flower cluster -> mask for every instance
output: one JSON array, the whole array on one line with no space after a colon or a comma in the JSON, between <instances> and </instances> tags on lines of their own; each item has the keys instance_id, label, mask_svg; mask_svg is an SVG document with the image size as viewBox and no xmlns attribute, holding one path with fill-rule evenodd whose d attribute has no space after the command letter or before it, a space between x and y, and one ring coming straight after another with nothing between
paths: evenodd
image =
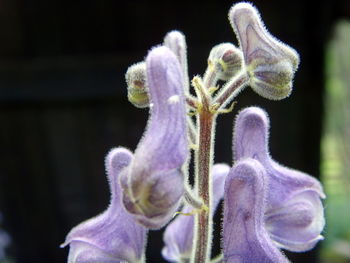
<instances>
[{"instance_id":1,"label":"flower cluster","mask_svg":"<svg viewBox=\"0 0 350 263\"><path fill-rule=\"evenodd\" d=\"M111 192L111 200L108 209L98 216L82 223L71 230L62 246L70 245L68 263L100 262L105 263L127 262L134 263L145 262L145 249L148 231L166 226L164 237L163 257L170 262L185 262L206 263L210 261L212 217L220 201L224 200L222 239L222 254L211 262L243 263L258 262L289 262L280 249L298 252L310 250L323 238L321 234L325 223L321 199L325 197L321 184L310 175L282 166L272 159L268 151L269 121L267 113L259 107L249 107L239 112L234 125L233 148L233 166L213 163L213 141L216 115L232 111L224 107L248 85L258 94L268 99L280 100L290 95L294 75L299 63L299 57L295 50L277 40L266 30L256 9L250 3L238 3L232 7L228 17L239 42L239 48L230 43L219 44L212 49L208 58L208 67L203 77L195 76L192 81L196 96L191 95L187 67L186 41L182 33L174 31L167 34L162 45L152 48L145 60L130 67L126 74L129 102L140 108L149 108L150 115L145 132L134 153L124 148L115 148L107 155L105 164ZM190 149L194 150L195 184L191 187L189 180ZM218 86L218 80L226 81L222 87ZM191 116L197 116L195 123Z\"/></svg>"}]
</instances>

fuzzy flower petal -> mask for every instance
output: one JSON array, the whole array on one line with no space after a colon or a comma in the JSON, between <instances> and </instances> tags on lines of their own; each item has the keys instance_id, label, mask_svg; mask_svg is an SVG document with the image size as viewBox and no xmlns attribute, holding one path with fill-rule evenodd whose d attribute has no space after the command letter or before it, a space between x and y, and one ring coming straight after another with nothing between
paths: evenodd
<instances>
[{"instance_id":1,"label":"fuzzy flower petal","mask_svg":"<svg viewBox=\"0 0 350 263\"><path fill-rule=\"evenodd\" d=\"M63 247L69 244L70 248L68 263L91 263L95 262L108 263L114 263L125 262L134 263L143 262L144 258L144 252L147 230L143 227L135 222L134 218L128 213L124 209L121 203L121 189L118 180L122 169L129 165L132 159L131 152L123 148L115 148L106 156L106 169L111 191L111 201L109 206L106 211L99 215L80 224L71 230L67 236L65 243L60 247Z\"/></svg>"},{"instance_id":2,"label":"fuzzy flower petal","mask_svg":"<svg viewBox=\"0 0 350 263\"><path fill-rule=\"evenodd\" d=\"M149 89L151 106L149 119L146 131L135 152L134 159L129 167L123 171L121 182L123 190L123 203L128 212L132 213L138 222L149 228L158 229L170 221L180 203L184 191L182 167L188 157L188 149L185 102L182 73L180 65L175 55L166 47L162 46L152 49L149 53L146 60L147 79L147 85Z\"/></svg>"},{"instance_id":3,"label":"fuzzy flower petal","mask_svg":"<svg viewBox=\"0 0 350 263\"><path fill-rule=\"evenodd\" d=\"M292 82L294 75L299 63L299 57L296 51L290 47L284 44L272 36L265 28L258 12L255 7L248 3L238 3L232 7L229 13L229 19L240 43L240 46L243 52L245 66L250 76L250 85L256 93L266 98L274 100L279 100L288 96L292 90Z\"/></svg>"},{"instance_id":4,"label":"fuzzy flower petal","mask_svg":"<svg viewBox=\"0 0 350 263\"><path fill-rule=\"evenodd\" d=\"M184 81L185 92L188 93L189 91L189 80L188 73L187 52L187 46L186 42L185 35L179 31L173 30L175 31L168 32L164 39L164 46L168 47L175 54L179 61L182 69Z\"/></svg>"},{"instance_id":5,"label":"fuzzy flower petal","mask_svg":"<svg viewBox=\"0 0 350 263\"><path fill-rule=\"evenodd\" d=\"M177 215L177 218L170 223L165 230L163 239L164 239L165 246L162 251L162 254L165 259L171 262L183 262L184 259L190 259L192 251L193 240L194 220L194 216ZM213 203L213 213L214 213L220 201L223 197L224 193L224 185L226 177L230 169L229 165L223 164L214 164L212 171L213 197L212 199ZM193 208L186 204L182 210L183 213L189 213Z\"/></svg>"},{"instance_id":6,"label":"fuzzy flower petal","mask_svg":"<svg viewBox=\"0 0 350 263\"><path fill-rule=\"evenodd\" d=\"M310 250L316 245L318 241L323 240L323 236L320 233L324 227L325 221L324 223L323 207L319 197L315 193L313 190L306 190L299 193L295 193L284 205L274 209L269 209L265 216L265 221L266 227L271 237L275 242L278 247L296 252L300 252Z\"/></svg>"},{"instance_id":7,"label":"fuzzy flower petal","mask_svg":"<svg viewBox=\"0 0 350 263\"><path fill-rule=\"evenodd\" d=\"M293 251L305 251L313 248L317 241L323 239L321 235L324 225L324 214L322 204L319 198L325 198L325 194L319 181L305 173L284 167L272 160L268 151L268 140L269 120L267 115L262 109L255 107L250 107L240 112L236 120L234 132L234 138L233 149L235 161L247 158L252 158L258 160L265 168L270 181L266 214L266 226L270 231L272 237L278 246Z\"/></svg>"},{"instance_id":8,"label":"fuzzy flower petal","mask_svg":"<svg viewBox=\"0 0 350 263\"><path fill-rule=\"evenodd\" d=\"M223 235L224 263L249 263L253 262L274 263L282 263L289 262L273 243L265 227L264 220L264 215L266 207L266 200L268 189L268 178L264 168L258 161L248 158L238 162L230 171L225 183L224 210Z\"/></svg>"}]
</instances>

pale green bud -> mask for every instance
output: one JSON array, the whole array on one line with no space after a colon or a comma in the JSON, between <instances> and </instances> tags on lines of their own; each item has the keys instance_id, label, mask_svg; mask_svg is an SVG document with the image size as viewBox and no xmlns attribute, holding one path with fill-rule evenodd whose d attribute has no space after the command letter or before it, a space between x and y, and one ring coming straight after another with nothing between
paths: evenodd
<instances>
[{"instance_id":1,"label":"pale green bud","mask_svg":"<svg viewBox=\"0 0 350 263\"><path fill-rule=\"evenodd\" d=\"M128 100L135 106L139 108L145 108L149 106L149 100L148 89L146 83L146 66L145 62L139 62L129 67L127 71L125 76L128 87Z\"/></svg>"},{"instance_id":2,"label":"pale green bud","mask_svg":"<svg viewBox=\"0 0 350 263\"><path fill-rule=\"evenodd\" d=\"M216 73L217 78L221 80L228 80L234 76L242 67L243 56L241 50L237 48L231 43L223 43L213 47L209 55L208 62L209 67L211 67Z\"/></svg>"}]
</instances>

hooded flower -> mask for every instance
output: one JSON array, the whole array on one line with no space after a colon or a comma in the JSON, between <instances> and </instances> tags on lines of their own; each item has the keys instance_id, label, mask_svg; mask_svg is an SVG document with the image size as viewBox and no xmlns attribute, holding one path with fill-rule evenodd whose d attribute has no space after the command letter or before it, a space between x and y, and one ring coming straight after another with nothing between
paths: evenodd
<instances>
[{"instance_id":1,"label":"hooded flower","mask_svg":"<svg viewBox=\"0 0 350 263\"><path fill-rule=\"evenodd\" d=\"M263 166L257 161L251 158L247 158L237 162L235 166L230 170L225 183L224 210L223 233L223 241L224 263L250 263L254 262L267 263L282 263L289 262L273 243L265 227L264 220L264 215L266 208L266 200L269 189L269 179Z\"/></svg>"},{"instance_id":2,"label":"hooded flower","mask_svg":"<svg viewBox=\"0 0 350 263\"><path fill-rule=\"evenodd\" d=\"M250 77L250 85L255 92L264 97L269 99L278 100L285 98L292 92L292 80L299 63L299 57L296 51L290 47L284 44L272 36L266 29L257 10L250 3L238 3L232 7L229 13L229 19L239 41L243 54L245 67Z\"/></svg>"},{"instance_id":3,"label":"hooded flower","mask_svg":"<svg viewBox=\"0 0 350 263\"><path fill-rule=\"evenodd\" d=\"M179 205L184 191L182 167L187 158L188 150L185 103L182 71L176 56L166 47L162 46L152 49L149 53L146 60L146 80L150 98L150 115L146 131L137 148L132 162L123 172L120 183L123 189L123 203L128 212L134 215L137 221L148 228L157 229L163 226L170 221Z\"/></svg>"},{"instance_id":4,"label":"hooded flower","mask_svg":"<svg viewBox=\"0 0 350 263\"><path fill-rule=\"evenodd\" d=\"M193 241L194 225L194 215L190 216L182 215L178 215L167 227L164 233L164 240L165 246L162 251L162 254L164 258L171 262L184 262L185 259L190 259L192 252ZM230 168L227 164L217 164L213 166L212 173L213 181L212 179L213 189L213 196L212 200L213 204L211 207L213 207L212 213L212 217L220 201L223 197L224 191L224 186L225 180ZM193 208L186 204L182 210L183 213L189 213Z\"/></svg>"},{"instance_id":5,"label":"hooded flower","mask_svg":"<svg viewBox=\"0 0 350 263\"><path fill-rule=\"evenodd\" d=\"M115 148L106 156L106 170L111 192L111 199L110 204L106 211L101 214L78 225L70 231L61 247L70 245L68 263L93 263L97 262L104 263L121 263L123 262L134 263L144 262L144 253L147 231L144 227L136 223L133 217L125 211L121 203L121 190L118 181L121 170L130 164L132 157L131 151L121 148Z\"/></svg>"},{"instance_id":6,"label":"hooded flower","mask_svg":"<svg viewBox=\"0 0 350 263\"><path fill-rule=\"evenodd\" d=\"M322 203L320 199L325 197L322 187L318 180L304 173L283 166L274 161L270 156L268 150L268 140L269 120L267 115L262 109L255 107L249 107L240 112L237 117L234 130L234 136L233 149L235 162L247 158L251 158L259 161L264 168L269 179L269 185L265 215L265 220L266 228L274 241L278 247L293 251L299 252L312 249L318 241L324 238L320 235L325 225Z\"/></svg>"}]
</instances>

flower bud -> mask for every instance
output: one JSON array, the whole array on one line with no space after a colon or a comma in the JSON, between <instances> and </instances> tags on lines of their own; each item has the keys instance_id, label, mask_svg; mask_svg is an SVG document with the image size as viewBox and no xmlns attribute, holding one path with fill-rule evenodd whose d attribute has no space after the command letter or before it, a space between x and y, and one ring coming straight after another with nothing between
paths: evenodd
<instances>
[{"instance_id":1,"label":"flower bud","mask_svg":"<svg viewBox=\"0 0 350 263\"><path fill-rule=\"evenodd\" d=\"M128 100L135 106L139 108L145 108L149 106L149 99L148 90L146 84L146 66L145 62L139 62L129 67L127 71L125 76L128 87Z\"/></svg>"},{"instance_id":2,"label":"flower bud","mask_svg":"<svg viewBox=\"0 0 350 263\"><path fill-rule=\"evenodd\" d=\"M250 77L250 85L256 93L266 98L274 100L278 100L288 97L292 90L292 82L294 75L299 63L299 57L296 51L273 37L266 29L257 10L250 3L240 3L233 6L229 13L229 18L232 26L238 38L243 54L245 67Z\"/></svg>"},{"instance_id":3,"label":"flower bud","mask_svg":"<svg viewBox=\"0 0 350 263\"><path fill-rule=\"evenodd\" d=\"M216 73L217 78L221 80L228 80L232 77L241 69L242 65L243 56L241 51L232 44L230 43L223 43L213 47L209 55L208 61L208 65L213 68Z\"/></svg>"}]
</instances>

